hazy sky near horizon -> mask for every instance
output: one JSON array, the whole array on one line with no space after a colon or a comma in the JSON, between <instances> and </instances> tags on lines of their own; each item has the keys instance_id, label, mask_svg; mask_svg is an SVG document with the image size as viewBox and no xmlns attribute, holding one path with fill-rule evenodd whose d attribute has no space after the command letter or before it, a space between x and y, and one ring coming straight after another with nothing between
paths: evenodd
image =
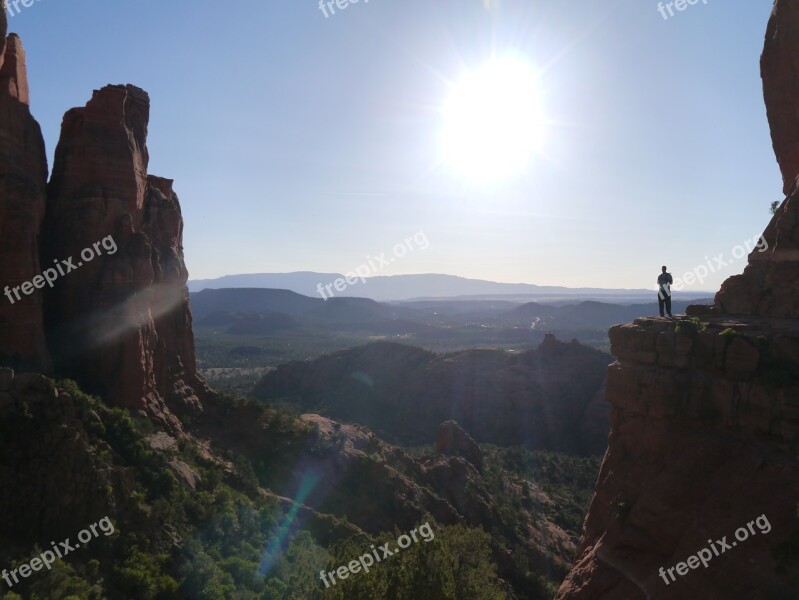
<instances>
[{"instance_id":1,"label":"hazy sky near horizon","mask_svg":"<svg viewBox=\"0 0 799 600\"><path fill-rule=\"evenodd\" d=\"M150 173L174 179L185 217L184 248L192 280L237 273L301 271L347 272L422 230L429 244L373 274L442 273L507 282L619 288L651 288L663 263L676 277L720 256L730 265L686 289L711 290L746 264L731 257L734 247L758 237L769 220L768 204L783 197L764 110L758 63L772 0L702 1L665 20L651 0L365 0L325 17L316 0L213 2L40 0L9 20L9 30L20 33L27 52L33 114L42 125L51 164L64 111L85 104L93 90L109 83L133 83L149 91L152 103L149 141ZM476 184L440 162L444 102L462 77L493 58L513 56L535 69L546 125L540 152L523 173L488 184Z\"/></svg>"}]
</instances>

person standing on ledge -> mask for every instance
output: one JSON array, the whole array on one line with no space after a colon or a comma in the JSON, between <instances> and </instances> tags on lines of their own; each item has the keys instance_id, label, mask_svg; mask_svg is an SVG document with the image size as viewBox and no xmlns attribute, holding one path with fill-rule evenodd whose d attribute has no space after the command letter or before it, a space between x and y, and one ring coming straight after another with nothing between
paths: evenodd
<instances>
[{"instance_id":1,"label":"person standing on ledge","mask_svg":"<svg viewBox=\"0 0 799 600\"><path fill-rule=\"evenodd\" d=\"M673 318L671 304L671 292L670 287L673 283L672 275L667 272L667 267L662 265L662 272L658 277L657 282L659 287L658 294L658 299L660 316L665 318L664 311L664 305L669 318Z\"/></svg>"}]
</instances>

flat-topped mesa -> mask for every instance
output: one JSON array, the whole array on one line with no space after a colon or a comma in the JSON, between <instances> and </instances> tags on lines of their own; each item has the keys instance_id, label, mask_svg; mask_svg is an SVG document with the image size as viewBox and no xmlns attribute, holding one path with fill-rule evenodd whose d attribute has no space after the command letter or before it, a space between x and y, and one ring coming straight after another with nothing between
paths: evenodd
<instances>
[{"instance_id":1,"label":"flat-topped mesa","mask_svg":"<svg viewBox=\"0 0 799 600\"><path fill-rule=\"evenodd\" d=\"M48 370L50 365L44 334L41 291L25 284L41 273L39 253L40 228L45 214L46 198L47 163L43 138L38 124L29 112L29 98L24 51L18 37L12 34L6 39L6 16L2 12L0 19L0 44L3 49L0 71L0 257L0 291L7 293L0 297L0 359L4 363L28 369Z\"/></svg>"},{"instance_id":2,"label":"flat-topped mesa","mask_svg":"<svg viewBox=\"0 0 799 600\"><path fill-rule=\"evenodd\" d=\"M73 109L65 115L49 188L45 252L49 261L74 257L79 268L63 278L47 295L46 312L50 344L58 370L76 378L85 386L117 404L143 410L175 429L181 429L175 414L202 410L197 394L207 390L206 382L197 376L182 244L183 224L179 202L170 180L147 175L148 155L146 144L150 100L144 91L131 85L114 85L96 91L86 107ZM79 258L82 251L104 241L98 254L90 261Z\"/></svg>"}]
</instances>

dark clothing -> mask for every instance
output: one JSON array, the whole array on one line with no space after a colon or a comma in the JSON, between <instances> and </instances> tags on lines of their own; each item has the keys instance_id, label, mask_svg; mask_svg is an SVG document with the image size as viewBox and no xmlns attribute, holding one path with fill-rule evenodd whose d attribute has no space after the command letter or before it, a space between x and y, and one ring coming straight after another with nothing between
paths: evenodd
<instances>
[{"instance_id":1,"label":"dark clothing","mask_svg":"<svg viewBox=\"0 0 799 600\"><path fill-rule=\"evenodd\" d=\"M671 296L670 286L673 284L673 279L670 273L664 272L658 276L657 282L659 286L658 294L659 312L661 317L665 316L664 311L664 307L669 317L672 317Z\"/></svg>"},{"instance_id":2,"label":"dark clothing","mask_svg":"<svg viewBox=\"0 0 799 600\"><path fill-rule=\"evenodd\" d=\"M671 297L666 295L665 299L658 298L660 316L664 318L664 305L666 310L669 317L672 317Z\"/></svg>"}]
</instances>

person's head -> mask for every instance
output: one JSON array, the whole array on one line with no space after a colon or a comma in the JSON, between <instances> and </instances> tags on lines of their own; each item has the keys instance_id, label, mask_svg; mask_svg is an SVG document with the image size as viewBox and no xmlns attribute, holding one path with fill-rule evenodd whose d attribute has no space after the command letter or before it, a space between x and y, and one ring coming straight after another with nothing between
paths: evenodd
<instances>
[{"instance_id":1,"label":"person's head","mask_svg":"<svg viewBox=\"0 0 799 600\"><path fill-rule=\"evenodd\" d=\"M666 266L662 266L662 271L664 274L667 270L667 267Z\"/></svg>"}]
</instances>

